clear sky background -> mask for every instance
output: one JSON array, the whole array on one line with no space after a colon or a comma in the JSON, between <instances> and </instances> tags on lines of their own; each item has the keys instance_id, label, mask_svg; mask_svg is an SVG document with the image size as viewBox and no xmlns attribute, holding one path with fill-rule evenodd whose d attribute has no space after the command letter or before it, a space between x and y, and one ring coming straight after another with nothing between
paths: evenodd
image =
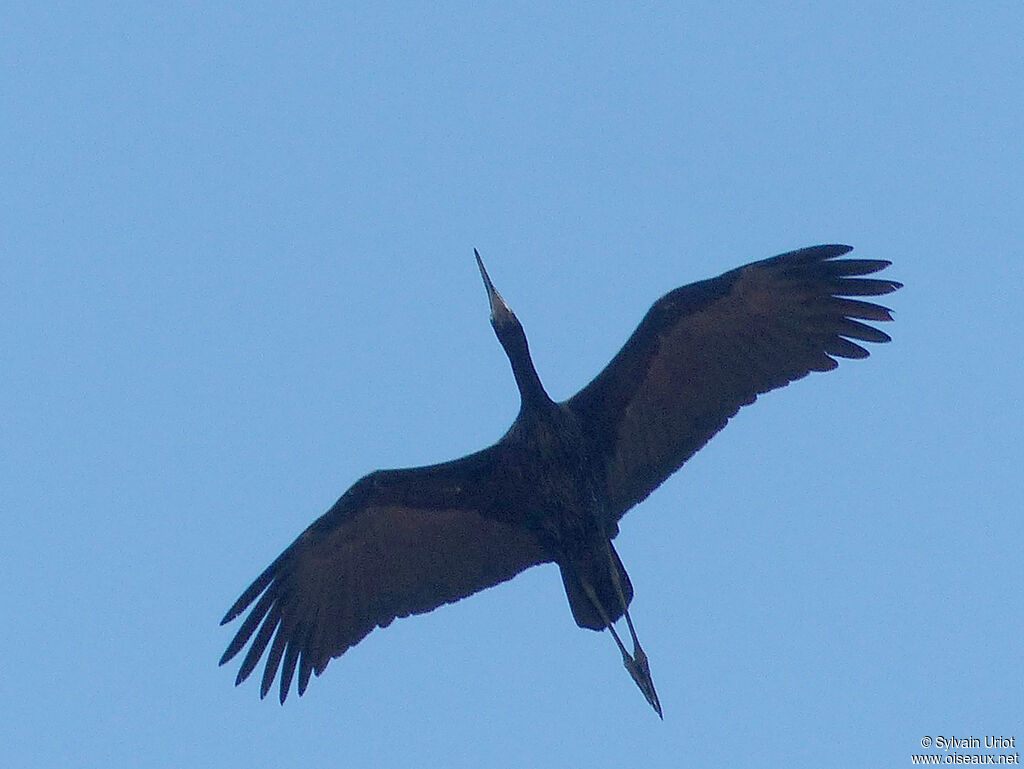
<instances>
[{"instance_id":1,"label":"clear sky background","mask_svg":"<svg viewBox=\"0 0 1024 769\"><path fill-rule=\"evenodd\" d=\"M0 15L0 308L0 473L4 764L14 767L252 767L909 766L923 736L1024 735L1021 350L1024 222L1024 7L1018 2L859 3L430 3L342 10L340 4L8 3ZM471 248L480 248L496 284L524 323L541 377L554 398L566 398L600 370L660 294L755 259L818 242L852 243L856 256L894 260L893 344L760 399L625 521L616 544L637 589L632 609L666 713L659 722L623 669L610 637L574 626L555 566L544 566L470 599L374 632L283 708L215 663L233 634L218 619L253 577L356 479L372 469L443 461L494 442L515 416L519 395L491 327Z\"/></svg>"}]
</instances>

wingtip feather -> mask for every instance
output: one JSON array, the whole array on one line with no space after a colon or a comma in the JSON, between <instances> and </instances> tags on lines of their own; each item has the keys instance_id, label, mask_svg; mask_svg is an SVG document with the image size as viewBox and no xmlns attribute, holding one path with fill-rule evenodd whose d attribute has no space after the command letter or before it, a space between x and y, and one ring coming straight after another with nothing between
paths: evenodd
<instances>
[{"instance_id":1,"label":"wingtip feather","mask_svg":"<svg viewBox=\"0 0 1024 769\"><path fill-rule=\"evenodd\" d=\"M826 247L836 250L834 256L839 256L851 252L854 247L846 244L832 244Z\"/></svg>"},{"instance_id":2,"label":"wingtip feather","mask_svg":"<svg viewBox=\"0 0 1024 769\"><path fill-rule=\"evenodd\" d=\"M280 673L280 703L283 705L289 693L304 633L303 629L300 625L290 633L290 637L285 651Z\"/></svg>"}]
</instances>

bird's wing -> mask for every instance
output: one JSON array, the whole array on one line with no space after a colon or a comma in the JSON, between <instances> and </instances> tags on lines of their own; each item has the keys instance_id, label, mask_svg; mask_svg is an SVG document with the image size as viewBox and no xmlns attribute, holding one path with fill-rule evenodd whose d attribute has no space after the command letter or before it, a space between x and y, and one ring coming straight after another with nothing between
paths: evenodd
<instances>
[{"instance_id":1,"label":"bird's wing","mask_svg":"<svg viewBox=\"0 0 1024 769\"><path fill-rule=\"evenodd\" d=\"M894 281L861 278L889 266L888 261L836 259L852 249L847 246L822 244L749 264L715 278L675 289L655 303L620 352L592 382L565 403L577 416L605 467L610 505L608 527L614 532L622 515L656 488L702 446L743 406L752 403L757 395L785 385L813 371L828 371L838 366L835 357L864 358L869 352L849 339L879 343L891 340L885 333L859 321L891 321L889 309L850 297L888 294L901 286Z\"/></svg>"},{"instance_id":2,"label":"bird's wing","mask_svg":"<svg viewBox=\"0 0 1024 769\"><path fill-rule=\"evenodd\" d=\"M297 666L299 695L303 693L313 672L319 675L330 661L364 638L372 629L389 625L395 618L428 611L509 579L528 567L550 560L529 532L501 519L501 449L501 444L443 465L372 473L358 482L323 516L313 524L259 576L228 611L221 624L233 620L255 602L221 660L224 665L252 640L235 683L247 678L270 645L261 687L261 697L268 693L280 665L280 699L283 704Z\"/></svg>"}]
</instances>

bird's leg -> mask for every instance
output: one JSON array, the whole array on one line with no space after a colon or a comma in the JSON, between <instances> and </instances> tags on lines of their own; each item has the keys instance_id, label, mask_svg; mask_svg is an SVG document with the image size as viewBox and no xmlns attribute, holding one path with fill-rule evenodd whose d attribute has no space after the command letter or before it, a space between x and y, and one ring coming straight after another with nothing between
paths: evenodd
<instances>
[{"instance_id":1,"label":"bird's leg","mask_svg":"<svg viewBox=\"0 0 1024 769\"><path fill-rule=\"evenodd\" d=\"M609 560L611 578L620 602L634 645L634 652L632 657L627 657L624 652L624 664L648 701L663 720L663 715L659 700L654 685L647 656L641 646L630 616L609 542L607 549Z\"/></svg>"},{"instance_id":2,"label":"bird's leg","mask_svg":"<svg viewBox=\"0 0 1024 769\"><path fill-rule=\"evenodd\" d=\"M603 621L613 637L622 655L623 664L647 700L663 720L661 707L650 675L650 671L646 656L640 648L631 624L629 629L633 635L635 649L641 656L635 659L627 651L616 631L613 623L605 611L594 590L587 580L580 577L580 581L587 595L597 610ZM620 599L622 598L620 589ZM616 584L618 589L617 577Z\"/></svg>"},{"instance_id":3,"label":"bird's leg","mask_svg":"<svg viewBox=\"0 0 1024 769\"><path fill-rule=\"evenodd\" d=\"M580 581L587 595L597 610L606 626L610 631L619 649L623 656L624 661L631 658L619 637L612 622L602 606L589 582L581 577Z\"/></svg>"}]
</instances>

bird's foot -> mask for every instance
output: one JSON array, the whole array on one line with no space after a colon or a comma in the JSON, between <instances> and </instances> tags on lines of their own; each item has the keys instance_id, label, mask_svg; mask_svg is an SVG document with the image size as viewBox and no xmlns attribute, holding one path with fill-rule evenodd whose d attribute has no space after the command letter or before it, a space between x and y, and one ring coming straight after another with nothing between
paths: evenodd
<instances>
[{"instance_id":1,"label":"bird's foot","mask_svg":"<svg viewBox=\"0 0 1024 769\"><path fill-rule=\"evenodd\" d=\"M623 649L623 663L629 673L648 702L663 721L663 715L660 703L653 682L647 657L643 650L637 645L634 649L634 656L630 656Z\"/></svg>"}]
</instances>

